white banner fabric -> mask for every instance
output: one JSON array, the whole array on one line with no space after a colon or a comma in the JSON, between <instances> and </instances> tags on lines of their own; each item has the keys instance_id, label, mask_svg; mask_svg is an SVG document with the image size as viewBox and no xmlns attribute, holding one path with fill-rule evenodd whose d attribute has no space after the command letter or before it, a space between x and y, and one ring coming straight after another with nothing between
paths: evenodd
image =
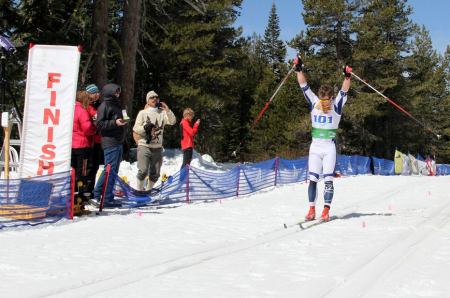
<instances>
[{"instance_id":1,"label":"white banner fabric","mask_svg":"<svg viewBox=\"0 0 450 298\"><path fill-rule=\"evenodd\" d=\"M19 169L19 176L23 178L51 174L70 170L74 110L77 86L81 47L71 46L35 45L30 48L29 53L23 124Z\"/></svg>"}]
</instances>

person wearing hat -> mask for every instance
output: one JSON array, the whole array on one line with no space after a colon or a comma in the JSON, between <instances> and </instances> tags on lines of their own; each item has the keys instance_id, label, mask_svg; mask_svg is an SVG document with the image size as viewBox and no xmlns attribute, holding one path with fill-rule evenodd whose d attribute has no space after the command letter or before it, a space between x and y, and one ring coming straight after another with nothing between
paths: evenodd
<instances>
[{"instance_id":1,"label":"person wearing hat","mask_svg":"<svg viewBox=\"0 0 450 298\"><path fill-rule=\"evenodd\" d=\"M147 184L146 190L151 190L160 177L160 169L162 165L163 157L163 134L165 125L173 125L177 122L174 114L164 102L159 102L159 95L154 91L149 91L146 97L148 108L140 111L137 116L133 130L139 136L137 150L137 161L138 165L137 186L137 190L143 190L145 179L149 174L149 180Z\"/></svg>"},{"instance_id":2,"label":"person wearing hat","mask_svg":"<svg viewBox=\"0 0 450 298\"><path fill-rule=\"evenodd\" d=\"M126 127L127 123L124 119L120 98L121 92L121 87L115 84L108 84L103 87L102 93L103 95L103 101L98 108L97 121L96 119L97 128L97 132L101 132L101 145L103 150L105 166L109 164L115 173L119 173L120 164L122 160L123 150L123 145L126 139ZM115 181L114 176L110 176L107 183L106 191L104 197L104 207L120 207L121 205L114 200L114 185ZM89 200L89 203L95 207L100 207L100 201L102 194L106 176L103 170L93 191L94 198Z\"/></svg>"},{"instance_id":3,"label":"person wearing hat","mask_svg":"<svg viewBox=\"0 0 450 298\"><path fill-rule=\"evenodd\" d=\"M88 191L92 193L94 189L95 181L96 176L100 165L104 165L104 156L103 151L101 145L101 132L97 132L94 136L94 142L92 148L91 146L90 155L88 166L87 176L91 179L92 183L88 187ZM97 110L100 105L100 90L95 84L91 84L86 87L86 91L89 93L90 99L88 110L91 117L95 123L97 116Z\"/></svg>"}]
</instances>

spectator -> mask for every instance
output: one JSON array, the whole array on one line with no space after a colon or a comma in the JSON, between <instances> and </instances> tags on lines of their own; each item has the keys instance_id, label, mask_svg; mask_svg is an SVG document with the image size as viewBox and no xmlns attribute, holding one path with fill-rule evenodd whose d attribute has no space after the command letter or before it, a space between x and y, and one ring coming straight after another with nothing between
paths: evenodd
<instances>
[{"instance_id":1,"label":"spectator","mask_svg":"<svg viewBox=\"0 0 450 298\"><path fill-rule=\"evenodd\" d=\"M183 161L181 167L182 170L186 165L191 163L192 157L193 155L194 137L196 135L200 122L199 118L191 128L191 122L194 116L194 112L191 108L186 108L183 113L183 118L180 123L179 127L181 135L181 148L183 151Z\"/></svg>"},{"instance_id":2,"label":"spectator","mask_svg":"<svg viewBox=\"0 0 450 298\"><path fill-rule=\"evenodd\" d=\"M147 184L146 190L152 189L154 185L160 177L160 169L162 165L163 157L163 147L162 149L164 126L167 125L172 125L176 123L176 119L174 114L164 102L159 102L159 96L153 91L148 92L146 97L148 105L148 108L141 111L137 115L133 131L139 135L137 150L138 173L137 176L137 189L142 190L146 176L149 175L149 180Z\"/></svg>"},{"instance_id":3,"label":"spectator","mask_svg":"<svg viewBox=\"0 0 450 298\"><path fill-rule=\"evenodd\" d=\"M87 175L91 180L92 182L89 186L88 191L93 193L95 183L96 175L99 169L99 165L104 164L104 158L103 151L101 145L101 133L99 132L94 135L94 142L92 147L90 151L90 156L88 166L88 171ZM96 85L92 84L88 86L87 85L86 90L90 96L90 101L88 110L93 121L96 121L97 115L97 110L100 104L99 98L100 96L100 90Z\"/></svg>"},{"instance_id":4,"label":"spectator","mask_svg":"<svg viewBox=\"0 0 450 298\"><path fill-rule=\"evenodd\" d=\"M102 91L104 99L98 108L97 112L97 132L101 132L101 144L103 149L105 166L106 165L110 164L111 169L118 173L122 159L123 147L126 137L126 123L123 118L121 105L119 99L121 92L120 86L113 84L109 84L104 87ZM113 187L115 182L114 178L110 175L104 199L104 207L119 207L122 206L114 201L114 191ZM105 179L105 171L103 171L97 182L94 191L94 198L89 200L90 204L98 208L100 205L100 200Z\"/></svg>"},{"instance_id":5,"label":"spectator","mask_svg":"<svg viewBox=\"0 0 450 298\"><path fill-rule=\"evenodd\" d=\"M137 147L138 143L139 145L139 138L140 138L138 134L134 131L133 132L133 138ZM143 110L147 109L149 106L147 102L143 108Z\"/></svg>"},{"instance_id":6,"label":"spectator","mask_svg":"<svg viewBox=\"0 0 450 298\"><path fill-rule=\"evenodd\" d=\"M87 162L89 159L91 147L93 143L93 138L96 128L90 117L88 110L89 100L89 93L85 91L77 91L76 98L74 115L73 126L72 142L71 159L71 167L75 169L77 185L78 185L78 180L87 174L83 172L83 162L87 167Z\"/></svg>"}]
</instances>

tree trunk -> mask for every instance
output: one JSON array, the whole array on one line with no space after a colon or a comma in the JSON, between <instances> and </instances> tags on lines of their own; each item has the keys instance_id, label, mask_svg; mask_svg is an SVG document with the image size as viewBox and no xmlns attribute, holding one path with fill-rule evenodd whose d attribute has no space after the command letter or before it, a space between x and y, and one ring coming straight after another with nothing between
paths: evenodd
<instances>
[{"instance_id":1,"label":"tree trunk","mask_svg":"<svg viewBox=\"0 0 450 298\"><path fill-rule=\"evenodd\" d=\"M142 0L126 0L124 4L124 10L122 22L122 28L120 44L122 51L122 59L119 63L118 70L118 83L122 88L122 101L129 117L132 116L134 85L136 68L136 56L141 20Z\"/></svg>"},{"instance_id":2,"label":"tree trunk","mask_svg":"<svg viewBox=\"0 0 450 298\"><path fill-rule=\"evenodd\" d=\"M107 43L108 21L108 14L109 0L94 0L93 26L94 42L94 49L93 47L94 55L92 81L98 86L100 90L108 83L106 63L107 63Z\"/></svg>"}]
</instances>

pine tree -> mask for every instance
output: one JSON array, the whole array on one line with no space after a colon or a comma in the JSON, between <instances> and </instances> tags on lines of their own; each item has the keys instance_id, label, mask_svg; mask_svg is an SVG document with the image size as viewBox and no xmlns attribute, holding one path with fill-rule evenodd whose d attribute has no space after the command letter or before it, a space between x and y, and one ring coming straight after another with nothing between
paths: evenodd
<instances>
[{"instance_id":1,"label":"pine tree","mask_svg":"<svg viewBox=\"0 0 450 298\"><path fill-rule=\"evenodd\" d=\"M274 2L269 15L268 24L265 31L265 35L261 47L262 58L258 60L262 75L253 97L255 103L251 110L252 117L256 122L248 142L249 159L253 161L258 161L271 158L280 154L287 142L283 135L287 123L282 112L283 106L285 104L282 92L278 92L261 116L260 114L276 91L277 87L287 72L287 68L285 64L286 52L286 48L283 41L279 39L280 34L279 19L276 13L276 7Z\"/></svg>"},{"instance_id":2,"label":"pine tree","mask_svg":"<svg viewBox=\"0 0 450 298\"><path fill-rule=\"evenodd\" d=\"M277 75L280 80L283 76L280 68L285 64L286 52L287 54L286 47L283 41L279 39L281 30L279 24L279 18L276 12L276 6L273 2L269 17L268 24L265 30L264 38L263 43L263 50L265 58L272 69Z\"/></svg>"},{"instance_id":3,"label":"pine tree","mask_svg":"<svg viewBox=\"0 0 450 298\"><path fill-rule=\"evenodd\" d=\"M354 42L351 37L354 32L352 26L356 12L356 1L339 0L341 1L311 0L302 0L304 7L303 19L307 27L306 31L303 31L292 40L288 44L295 49L300 54L305 65L303 70L306 76L309 85L316 93L322 84L328 84L334 87L335 93L339 92L344 78L342 74L342 68L344 64L352 65L352 49ZM299 108L299 115L296 124L291 125L294 130L292 133L302 140L302 144L311 141L311 131L310 116L307 103L298 85L290 91L298 94ZM344 144L339 148L344 151L349 148L345 134L340 134L339 142ZM343 120L341 126L345 126L345 120ZM344 114L347 113L347 107L345 107ZM350 97L354 94L350 91ZM340 132L344 131L341 127Z\"/></svg>"},{"instance_id":4,"label":"pine tree","mask_svg":"<svg viewBox=\"0 0 450 298\"><path fill-rule=\"evenodd\" d=\"M356 34L353 56L355 73L360 77L364 79L376 89L402 106L406 103L409 97L404 91L405 79L403 75L404 69L404 56L410 49L409 39L412 35L413 30L412 23L407 17L412 13L411 7L405 7L405 0L368 0L363 3L352 27ZM357 96L347 104L343 127L346 131L343 135L347 148L358 148L358 143L362 154L385 158L392 159L396 145L394 141L400 139L402 131L396 127L405 120L400 110L360 82L353 80L351 90L352 94Z\"/></svg>"},{"instance_id":5,"label":"pine tree","mask_svg":"<svg viewBox=\"0 0 450 298\"><path fill-rule=\"evenodd\" d=\"M241 50L242 46L238 39L240 32L231 26L237 16L237 8L242 1L228 0L224 1L215 0L207 2L197 10L188 3L181 1L173 1L161 3L155 1L151 6L147 5L143 20L146 37L140 40L141 48L138 55L141 62L138 66L137 84L135 92L135 102L138 106L137 111L142 108L145 103L145 93L154 89L175 113L178 119L181 119L183 110L188 107L193 109L202 122L196 137L196 149L201 152L210 154L219 160L230 156L227 142L228 134L240 125L236 122L224 122L231 109L235 108L240 89L236 88L237 73L243 54ZM165 146L176 148L180 146L180 142L177 126L166 127L165 140Z\"/></svg>"},{"instance_id":6,"label":"pine tree","mask_svg":"<svg viewBox=\"0 0 450 298\"><path fill-rule=\"evenodd\" d=\"M441 58L441 64L438 71L438 75L443 75L445 82L445 92L443 92L443 98L438 104L437 112L440 117L439 122L434 124L437 125L436 129L441 136L436 144L436 159L438 163L445 164L450 164L450 126L449 119L448 115L450 114L450 46L447 46L446 50Z\"/></svg>"},{"instance_id":7,"label":"pine tree","mask_svg":"<svg viewBox=\"0 0 450 298\"><path fill-rule=\"evenodd\" d=\"M337 82L341 83L342 65L351 63L353 41L350 36L354 33L352 26L356 9L355 1L347 0L330 1L328 0L302 0L304 7L303 19L307 27L305 38L302 42L306 48L310 49L312 55L307 68L313 70L312 74L308 75L308 79L312 81L318 80L323 84L328 84L333 85Z\"/></svg>"},{"instance_id":8,"label":"pine tree","mask_svg":"<svg viewBox=\"0 0 450 298\"><path fill-rule=\"evenodd\" d=\"M440 59L435 50L433 50L432 41L427 30L423 26L420 30L417 25L415 29L416 36L412 44L412 55L405 59L407 82L406 88L411 97L405 108L417 119L426 126L424 127L412 120L409 122L406 121L397 128L403 130L403 136L399 141L403 148L407 148L412 152L418 152L424 155L432 151L432 143L430 143L434 136L427 128L447 121L441 117L442 113L439 106L445 96L445 78L441 69ZM410 129L404 129L405 126ZM433 131L436 127L432 127Z\"/></svg>"}]
</instances>

